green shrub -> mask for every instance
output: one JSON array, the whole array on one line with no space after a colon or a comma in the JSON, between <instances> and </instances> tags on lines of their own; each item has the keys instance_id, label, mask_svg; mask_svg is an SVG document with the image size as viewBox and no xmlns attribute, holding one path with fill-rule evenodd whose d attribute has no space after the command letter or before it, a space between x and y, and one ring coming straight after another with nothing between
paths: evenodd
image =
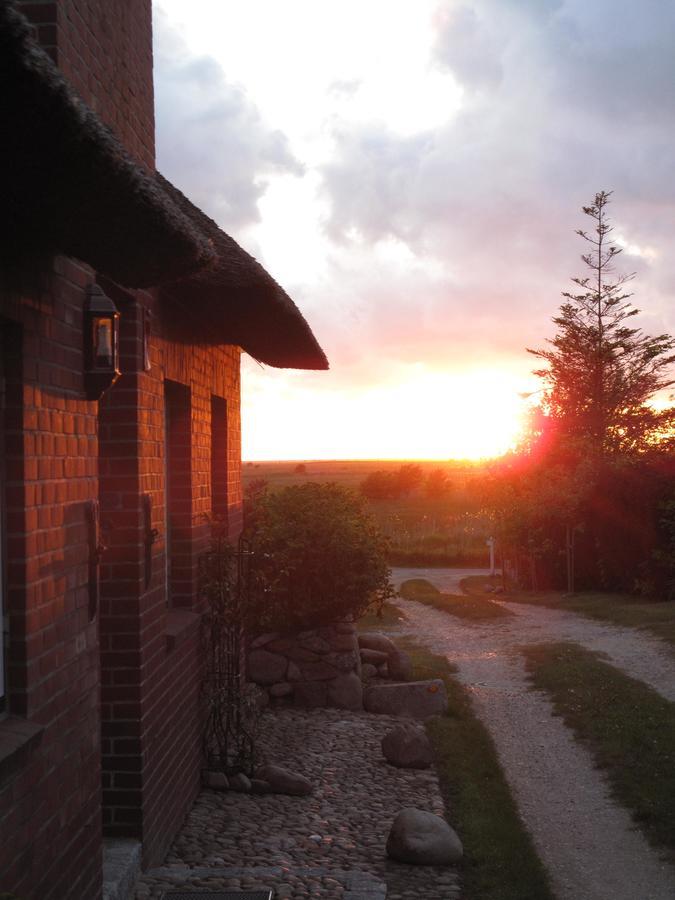
<instances>
[{"instance_id":1,"label":"green shrub","mask_svg":"<svg viewBox=\"0 0 675 900\"><path fill-rule=\"evenodd\" d=\"M279 630L316 627L350 617L358 618L372 605L378 606L393 595L386 558L386 542L357 494L337 484L306 483L287 487L275 493L264 492L257 497L249 537L253 551L252 564L254 606L259 626Z\"/></svg>"}]
</instances>

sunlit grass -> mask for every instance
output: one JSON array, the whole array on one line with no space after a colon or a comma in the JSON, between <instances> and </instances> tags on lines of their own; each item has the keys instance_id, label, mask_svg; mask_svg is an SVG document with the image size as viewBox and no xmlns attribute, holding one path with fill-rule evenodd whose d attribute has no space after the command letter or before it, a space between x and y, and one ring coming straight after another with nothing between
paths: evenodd
<instances>
[{"instance_id":1,"label":"sunlit grass","mask_svg":"<svg viewBox=\"0 0 675 900\"><path fill-rule=\"evenodd\" d=\"M549 693L556 711L591 752L597 765L606 771L615 798L631 811L637 824L657 847L666 848L675 857L675 706L643 683L631 678L602 660L599 655L575 644L561 642L530 647L523 650L533 685Z\"/></svg>"},{"instance_id":2,"label":"sunlit grass","mask_svg":"<svg viewBox=\"0 0 675 900\"><path fill-rule=\"evenodd\" d=\"M401 585L399 592L404 599L413 600L432 606L454 616L474 622L507 618L513 616L512 612L483 595L459 595L442 593L426 579L410 579Z\"/></svg>"}]
</instances>

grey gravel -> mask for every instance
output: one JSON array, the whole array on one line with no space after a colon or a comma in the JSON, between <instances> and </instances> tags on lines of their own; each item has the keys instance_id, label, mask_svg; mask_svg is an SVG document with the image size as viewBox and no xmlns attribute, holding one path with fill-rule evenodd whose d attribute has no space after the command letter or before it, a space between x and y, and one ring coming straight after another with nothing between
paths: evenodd
<instances>
[{"instance_id":1,"label":"grey gravel","mask_svg":"<svg viewBox=\"0 0 675 900\"><path fill-rule=\"evenodd\" d=\"M652 849L634 825L628 812L612 799L608 785L584 747L577 743L560 718L556 717L546 694L531 690L519 648L526 644L568 639L607 654L611 663L649 684L670 700L675 699L675 660L667 645L641 631L595 622L566 612L516 604L507 604L514 616L499 622L468 624L437 609L410 601L395 601L408 620L402 627L433 651L445 655L459 667L459 677L470 689L475 709L491 733L521 813L539 853L550 874L558 900L672 900L675 895L675 870ZM436 584L446 590L459 580L457 571L443 574ZM423 576L435 582L433 570Z\"/></svg>"}]
</instances>

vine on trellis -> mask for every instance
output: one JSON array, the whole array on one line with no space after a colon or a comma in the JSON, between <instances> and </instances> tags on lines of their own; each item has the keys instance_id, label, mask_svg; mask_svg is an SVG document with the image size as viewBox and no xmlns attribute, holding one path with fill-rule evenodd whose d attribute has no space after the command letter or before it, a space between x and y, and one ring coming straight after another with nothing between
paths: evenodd
<instances>
[{"instance_id":1,"label":"vine on trellis","mask_svg":"<svg viewBox=\"0 0 675 900\"><path fill-rule=\"evenodd\" d=\"M260 711L257 702L255 686L246 683L245 674L244 640L246 616L250 609L251 580L250 575L250 550L246 541L240 540L236 549L229 544L224 529L216 529L209 550L200 558L199 565L201 595L207 601L208 609L204 622L204 648L206 656L203 692L205 707L205 722L203 749L207 768L230 774L241 772L251 776L256 765L256 738Z\"/></svg>"}]
</instances>

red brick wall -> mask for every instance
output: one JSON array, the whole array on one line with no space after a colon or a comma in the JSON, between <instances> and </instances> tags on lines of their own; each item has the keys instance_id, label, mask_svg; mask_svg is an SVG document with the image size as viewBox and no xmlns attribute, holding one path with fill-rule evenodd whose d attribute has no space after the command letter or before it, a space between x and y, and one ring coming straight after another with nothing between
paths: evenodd
<instances>
[{"instance_id":1,"label":"red brick wall","mask_svg":"<svg viewBox=\"0 0 675 900\"><path fill-rule=\"evenodd\" d=\"M233 539L241 528L239 377L239 351L235 347L213 348L176 344L156 333L150 339L151 371L143 371L142 308L123 314L125 346L136 355L124 361L126 372L101 405L100 421L102 470L101 483L101 520L112 525L110 549L103 567L101 634L103 653L104 830L111 835L136 835L143 839L145 864L159 862L199 788L201 741L199 710L200 654L200 607L196 600L198 558L209 543L212 470L211 396L221 397L228 405L228 515ZM180 559L180 591L171 606L167 601L166 568L164 407L167 381L184 388L177 391L183 402L189 397L189 453L181 459L188 467L180 497L182 528L178 535ZM142 495L151 497L152 526L159 533L152 547L152 578L145 587ZM118 426L135 411L133 422L125 424L123 439ZM114 298L122 309L123 298ZM161 331L155 316L155 332Z\"/></svg>"},{"instance_id":2,"label":"red brick wall","mask_svg":"<svg viewBox=\"0 0 675 900\"><path fill-rule=\"evenodd\" d=\"M81 97L115 133L129 151L150 170L154 170L154 102L152 72L152 41L151 0L52 0L48 3L37 0L21 0L21 10L35 26L37 38Z\"/></svg>"},{"instance_id":3,"label":"red brick wall","mask_svg":"<svg viewBox=\"0 0 675 900\"><path fill-rule=\"evenodd\" d=\"M9 615L10 637L8 676L10 715L43 727L40 743L0 770L0 886L22 896L58 900L97 898L100 893L101 826L100 821L99 652L96 620L90 618L86 504L98 496L96 404L82 399L82 309L85 284L92 279L91 272L71 261L59 258L53 284L39 301L0 297L0 314L12 323L3 329L12 351L7 364L6 465L6 610ZM12 723L12 719L0 721L0 742Z\"/></svg>"}]
</instances>

